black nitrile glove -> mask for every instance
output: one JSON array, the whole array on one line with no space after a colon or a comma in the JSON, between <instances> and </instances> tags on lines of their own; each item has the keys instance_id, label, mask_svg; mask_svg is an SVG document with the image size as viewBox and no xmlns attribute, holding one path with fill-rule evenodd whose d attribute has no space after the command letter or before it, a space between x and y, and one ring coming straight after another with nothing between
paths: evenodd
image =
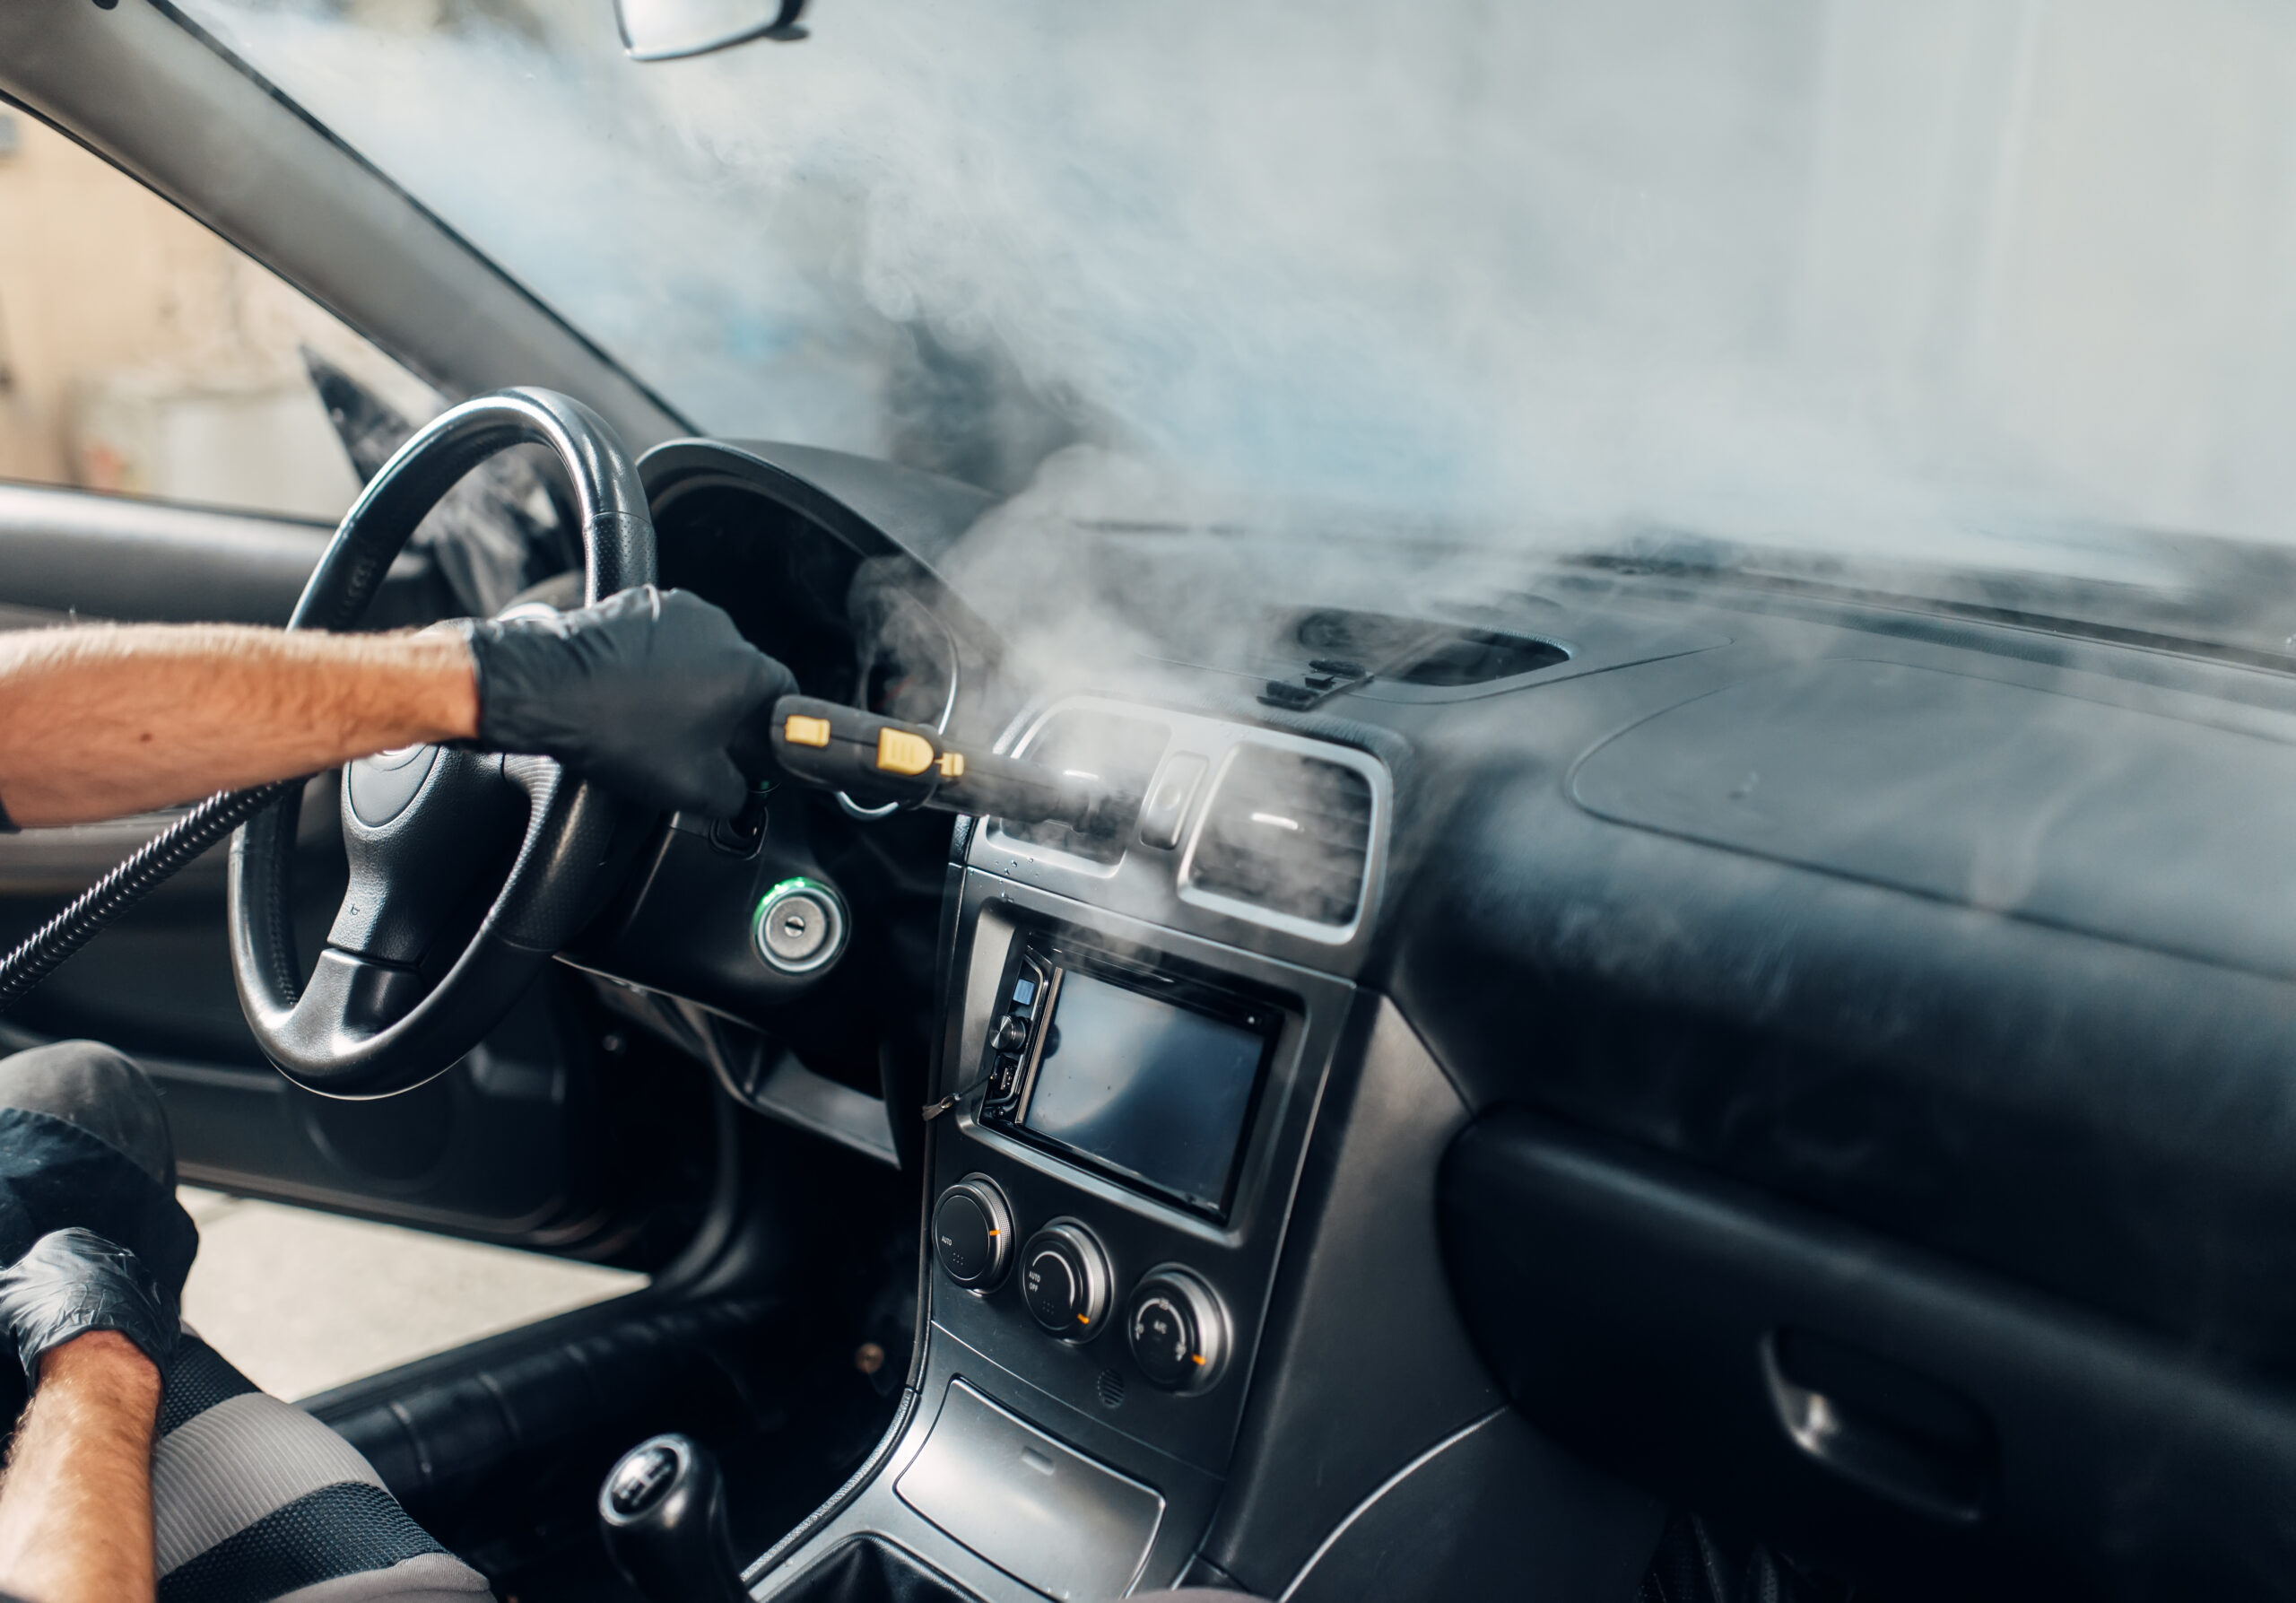
<instances>
[{"instance_id":1,"label":"black nitrile glove","mask_svg":"<svg viewBox=\"0 0 2296 1603\"><path fill-rule=\"evenodd\" d=\"M37 1387L41 1355L79 1336L99 1330L114 1330L132 1340L164 1374L181 1331L178 1312L134 1253L86 1229L73 1227L42 1236L16 1263L0 1272L0 1327L15 1347L30 1385Z\"/></svg>"},{"instance_id":2,"label":"black nitrile glove","mask_svg":"<svg viewBox=\"0 0 2296 1603\"><path fill-rule=\"evenodd\" d=\"M476 669L479 745L485 749L549 755L575 773L648 806L732 816L746 799L748 784L727 749L746 720L796 686L787 668L744 641L726 613L691 593L646 586L576 611L544 617L462 622Z\"/></svg>"}]
</instances>

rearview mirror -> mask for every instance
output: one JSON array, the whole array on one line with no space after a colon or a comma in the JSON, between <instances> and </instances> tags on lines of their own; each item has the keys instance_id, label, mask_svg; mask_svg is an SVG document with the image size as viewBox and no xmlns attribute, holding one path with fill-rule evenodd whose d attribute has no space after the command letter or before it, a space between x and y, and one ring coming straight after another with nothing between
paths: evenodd
<instances>
[{"instance_id":1,"label":"rearview mirror","mask_svg":"<svg viewBox=\"0 0 2296 1603\"><path fill-rule=\"evenodd\" d=\"M617 20L628 56L640 61L665 60L703 54L761 37L784 42L806 38L807 30L797 23L807 0L614 0Z\"/></svg>"}]
</instances>

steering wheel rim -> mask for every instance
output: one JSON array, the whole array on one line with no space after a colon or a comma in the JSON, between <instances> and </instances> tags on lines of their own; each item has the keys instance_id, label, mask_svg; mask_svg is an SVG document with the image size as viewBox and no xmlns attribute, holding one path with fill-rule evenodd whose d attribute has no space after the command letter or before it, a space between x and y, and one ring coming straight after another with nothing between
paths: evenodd
<instances>
[{"instance_id":1,"label":"steering wheel rim","mask_svg":"<svg viewBox=\"0 0 2296 1603\"><path fill-rule=\"evenodd\" d=\"M226 904L235 980L247 1021L264 1051L290 1080L329 1097L371 1098L410 1089L442 1072L476 1046L548 959L572 937L613 885L616 838L631 810L596 785L570 779L549 758L489 756L442 746L432 753L420 786L377 824L354 815L347 769L344 823L353 865L352 884L309 981L300 979L287 893L300 792L242 825L230 841ZM605 422L579 403L552 391L519 388L474 399L448 411L416 432L376 475L344 518L309 579L287 627L342 631L356 624L418 523L469 469L507 448L531 442L553 451L572 484L585 553L585 604L656 579L655 538L642 486L631 459ZM433 906L405 906L413 884L393 873L393 855L451 839L460 820L438 810L525 793L526 819L505 877L457 954L409 954L455 925Z\"/></svg>"}]
</instances>

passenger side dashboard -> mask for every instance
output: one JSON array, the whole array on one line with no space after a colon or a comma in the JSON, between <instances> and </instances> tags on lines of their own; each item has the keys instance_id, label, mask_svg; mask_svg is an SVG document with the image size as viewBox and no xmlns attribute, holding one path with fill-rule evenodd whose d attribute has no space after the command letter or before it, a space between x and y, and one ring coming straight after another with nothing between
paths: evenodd
<instances>
[{"instance_id":1,"label":"passenger side dashboard","mask_svg":"<svg viewBox=\"0 0 2296 1603\"><path fill-rule=\"evenodd\" d=\"M905 1415L858 1481L753 1572L771 1596L848 1536L891 1535L986 1599L1027 1597L1029 1541L944 1494L993 1476L929 1450L943 1425L1123 1484L1089 1505L1127 1584L1195 1573L1309 1599L1379 1581L1398 1598L1472 1587L1475 1573L1605 1575L1655 1541L1660 1495L1726 1516L1866 1581L1980 1594L2068 1584L2128 1597L2205 1583L2218 1596L2283 1596L2286 1551L2269 1514L2296 1475L2286 1377L2295 1344L2296 1084L2284 1067L2296 992L2284 933L2296 695L2273 673L1861 598L1825 604L1558 563L1474 614L1510 670L1494 684L1318 685L1313 663L1157 664L1049 694L1011 673L985 615L937 577L979 509L951 505L900 536L853 536L848 580L876 559L948 624L961 665L952 715L1013 751L1138 789L1145 836L1110 845L1036 826L961 825L942 882L939 1033L926 1085L926 1331ZM1034 1017L999 1051L1031 955L1144 995L1154 982L1277 1020L1235 1190L1213 1207L1029 1125ZM967 1285L940 1259L937 1205L955 1196L1016 1255L1047 1231L1102 1333L1064 1342L1045 1329L1015 1267ZM1167 1391L1127 1353L1130 1293L1174 1269L1200 1283L1227 1346L1214 1383ZM1514 1519L1445 1528L1439 1510L1465 1485L1507 1487ZM1325 841L1305 864L1234 842L1308 839ZM1408 1579L1383 1566L1407 1547L1427 1562Z\"/></svg>"}]
</instances>

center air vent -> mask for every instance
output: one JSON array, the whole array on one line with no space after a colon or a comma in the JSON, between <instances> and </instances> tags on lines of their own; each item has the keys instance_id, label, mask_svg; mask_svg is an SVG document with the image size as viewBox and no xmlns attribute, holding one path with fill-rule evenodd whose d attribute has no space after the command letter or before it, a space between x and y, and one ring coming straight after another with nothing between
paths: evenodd
<instances>
[{"instance_id":1,"label":"center air vent","mask_svg":"<svg viewBox=\"0 0 2296 1603\"><path fill-rule=\"evenodd\" d=\"M1063 773L1085 775L1103 780L1118 790L1144 796L1170 735L1161 723L1105 714L1067 710L1053 714L1017 754ZM996 826L1004 836L1109 866L1120 861L1126 847L1124 836L1087 836L1058 823L1023 823L1004 821Z\"/></svg>"},{"instance_id":2,"label":"center air vent","mask_svg":"<svg viewBox=\"0 0 2296 1603\"><path fill-rule=\"evenodd\" d=\"M1352 767L1269 746L1248 744L1236 749L1207 807L1193 853L1187 883L1190 888L1317 924L1342 928L1355 919L1362 896L1370 841L1372 788L1366 776Z\"/></svg>"}]
</instances>

